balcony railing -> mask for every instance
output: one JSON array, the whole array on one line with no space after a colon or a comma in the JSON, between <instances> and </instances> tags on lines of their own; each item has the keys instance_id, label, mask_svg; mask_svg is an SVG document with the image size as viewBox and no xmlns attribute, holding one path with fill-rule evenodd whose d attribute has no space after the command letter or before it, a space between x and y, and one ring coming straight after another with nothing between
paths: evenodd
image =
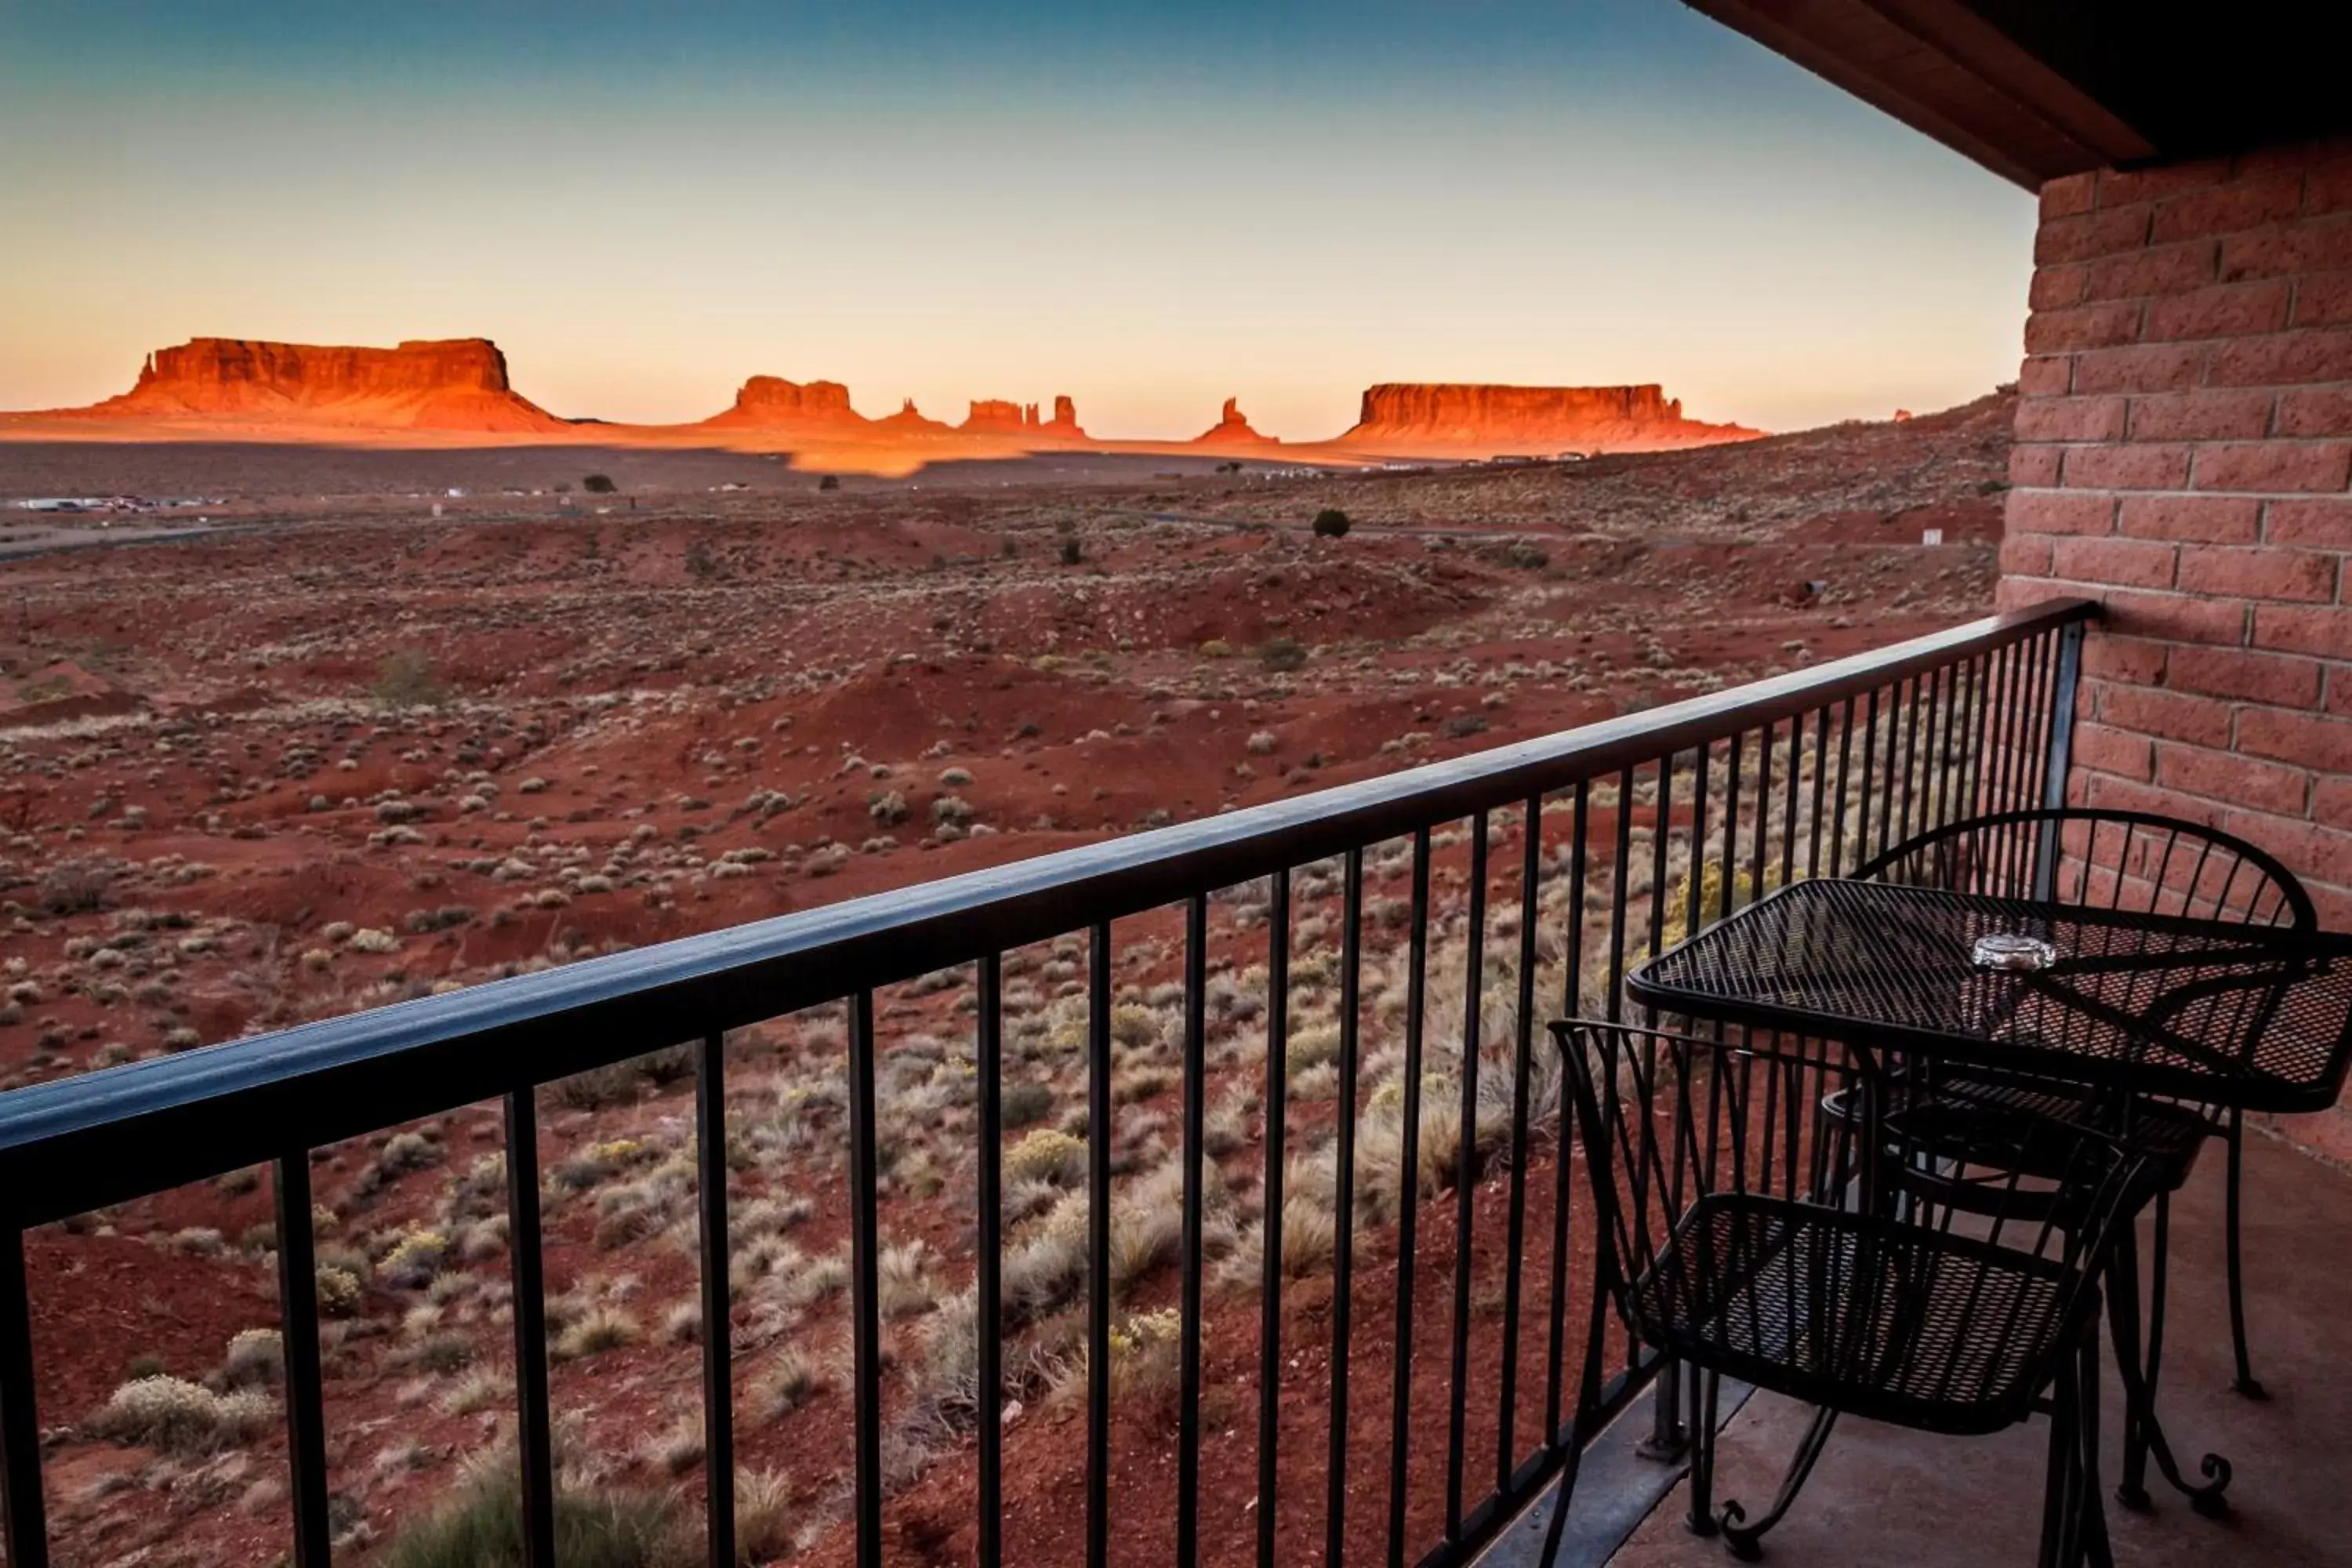
<instances>
[{"instance_id":1,"label":"balcony railing","mask_svg":"<svg viewBox=\"0 0 2352 1568\"><path fill-rule=\"evenodd\" d=\"M853 1438L844 1469L856 1562L878 1565L886 1552L885 1353L879 1270L886 1213L971 1201L978 1413L953 1463L973 1468L975 1556L988 1568L1010 1556L1003 1532L1004 1287L1005 954L1070 932L1085 935L1084 1554L1095 1565L1135 1552L1129 1538L1156 1529L1124 1508L1114 1442L1114 922L1150 923L1180 954L1181 1222L1173 1294L1178 1342L1173 1429L1122 1433L1174 1454L1173 1555L1276 1562L1278 1542L1315 1541L1326 1563L1460 1563L1574 1461L1595 1430L1662 1370L1602 1319L1568 1176L1573 1150L1538 1024L1552 1012L1618 1014L1627 965L1781 880L1836 873L1910 832L1965 815L2053 799L2064 782L2077 647L2092 605L2048 604L1639 714L1338 788L764 921L6 1093L0 1118L0 1435L9 1563L37 1568L49 1561L23 1232L239 1167L274 1167L295 1561L324 1565L331 1532L310 1183L314 1149L481 1101L503 1100L522 1530L530 1563L551 1566L554 1505L537 1121L541 1085L693 1041L709 1560L736 1562L726 1095L729 1031L845 1000ZM1255 1502L1238 1536L1232 1498L1203 1525L1203 1325L1253 1315L1203 1296L1212 956L1262 942L1265 968ZM877 1079L893 1053L877 1010L877 989L970 973L975 1190L920 1198L880 1182ZM1315 960L1338 988L1328 1303L1314 1397L1296 1400L1283 1249L1293 1133L1288 1047L1299 902L1337 902ZM1212 930L1213 902L1246 883L1266 930ZM1367 963L1393 965L1402 1006L1367 1006ZM1403 1195L1377 1223L1360 1216L1359 1184L1379 1178ZM1454 1140L1423 1181L1423 1134L1452 1109ZM1386 1373L1386 1442L1367 1423L1366 1371ZM1460 999L1434 1007L1432 963L1460 961ZM1368 1155L1357 1134L1377 1112L1398 1135ZM1393 874L1407 894L1368 910L1367 884ZM1370 1296L1373 1259L1394 1262L1388 1296ZM1429 1355L1444 1349L1444 1399L1432 1405ZM1393 1070L1375 1096L1361 1090L1375 1055ZM1353 1318L1377 1315L1380 1342L1358 1342Z\"/></svg>"}]
</instances>

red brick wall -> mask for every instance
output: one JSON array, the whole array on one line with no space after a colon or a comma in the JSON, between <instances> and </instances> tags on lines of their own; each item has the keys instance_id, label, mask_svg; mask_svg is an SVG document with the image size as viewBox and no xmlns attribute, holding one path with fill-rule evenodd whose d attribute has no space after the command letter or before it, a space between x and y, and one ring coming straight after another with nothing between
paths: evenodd
<instances>
[{"instance_id":1,"label":"red brick wall","mask_svg":"<svg viewBox=\"0 0 2352 1568\"><path fill-rule=\"evenodd\" d=\"M2327 924L2352 931L2352 141L2211 161L2069 177L2043 188L2003 546L2005 606L2070 593L2104 599L2111 618L2085 642L2073 790L2079 802L2158 810L2214 824L2270 848L2307 882Z\"/></svg>"}]
</instances>

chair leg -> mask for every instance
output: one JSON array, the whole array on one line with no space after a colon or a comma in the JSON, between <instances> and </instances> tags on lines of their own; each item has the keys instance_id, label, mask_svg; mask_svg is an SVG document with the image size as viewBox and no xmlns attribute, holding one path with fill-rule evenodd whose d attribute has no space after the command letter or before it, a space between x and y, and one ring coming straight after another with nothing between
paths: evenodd
<instances>
[{"instance_id":1,"label":"chair leg","mask_svg":"<svg viewBox=\"0 0 2352 1568\"><path fill-rule=\"evenodd\" d=\"M1713 1506L1713 1485L1717 1440L1718 1373L1692 1367L1690 1373L1689 1451L1691 1458L1688 1485L1689 1500L1686 1525L1691 1533L1704 1537L1715 1534L1718 1527Z\"/></svg>"},{"instance_id":2,"label":"chair leg","mask_svg":"<svg viewBox=\"0 0 2352 1568\"><path fill-rule=\"evenodd\" d=\"M2078 1366L2063 1363L2051 1389L2049 1448L2046 1460L2044 1503L2037 1563L2040 1568L2075 1568L2074 1520L2080 1509L2082 1436L2077 1408Z\"/></svg>"},{"instance_id":3,"label":"chair leg","mask_svg":"<svg viewBox=\"0 0 2352 1568\"><path fill-rule=\"evenodd\" d=\"M2227 1171L2225 1222L2227 1289L2236 1369L2235 1391L2242 1396L2258 1401L2267 1399L2266 1389L2252 1373L2245 1321L2242 1255L2242 1110L2231 1110L2227 1133Z\"/></svg>"},{"instance_id":4,"label":"chair leg","mask_svg":"<svg viewBox=\"0 0 2352 1568\"><path fill-rule=\"evenodd\" d=\"M2158 1385L2168 1281L2169 1193L2156 1197L2150 1264L2149 1301L2143 1382L2151 1404ZM2136 1510L2145 1511L2150 1504L2145 1483L2149 1445L2147 1426L2127 1408L2124 1427L2117 1499ZM2127 1339L2118 1331L2116 1341L2117 1356L2126 1353Z\"/></svg>"},{"instance_id":5,"label":"chair leg","mask_svg":"<svg viewBox=\"0 0 2352 1568\"><path fill-rule=\"evenodd\" d=\"M1781 1520L1801 1489L1824 1447L1839 1414L1832 1406L1818 1406L1769 1511L1751 1525L1747 1523L1744 1508L1736 1500L1727 1500L1718 1512L1717 1521L1730 1552L1741 1561L1754 1562L1761 1557L1761 1538Z\"/></svg>"},{"instance_id":6,"label":"chair leg","mask_svg":"<svg viewBox=\"0 0 2352 1568\"><path fill-rule=\"evenodd\" d=\"M2114 1568L2112 1551L2105 1522L2103 1490L2099 1477L2100 1439L2099 1342L2095 1321L2078 1352L2079 1373L2076 1393L2081 1447L2077 1508L2082 1547L2079 1556L2095 1568Z\"/></svg>"}]
</instances>

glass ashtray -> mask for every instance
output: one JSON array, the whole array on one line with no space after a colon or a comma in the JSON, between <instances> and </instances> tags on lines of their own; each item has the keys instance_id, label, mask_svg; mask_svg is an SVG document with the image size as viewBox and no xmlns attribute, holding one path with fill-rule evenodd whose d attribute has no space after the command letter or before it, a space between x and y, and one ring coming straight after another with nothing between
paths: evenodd
<instances>
[{"instance_id":1,"label":"glass ashtray","mask_svg":"<svg viewBox=\"0 0 2352 1568\"><path fill-rule=\"evenodd\" d=\"M2047 969L2056 963L2058 952L2049 942L2024 934L1996 932L1979 937L1972 947L1972 962L1981 969L2014 972L2034 972Z\"/></svg>"}]
</instances>

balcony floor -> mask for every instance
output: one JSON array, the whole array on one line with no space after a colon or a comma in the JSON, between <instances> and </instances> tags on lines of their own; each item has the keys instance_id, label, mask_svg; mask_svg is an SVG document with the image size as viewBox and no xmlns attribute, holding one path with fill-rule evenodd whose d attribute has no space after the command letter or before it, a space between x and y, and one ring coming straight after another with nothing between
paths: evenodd
<instances>
[{"instance_id":1,"label":"balcony floor","mask_svg":"<svg viewBox=\"0 0 2352 1568\"><path fill-rule=\"evenodd\" d=\"M2352 1179L2266 1138L2250 1133L2246 1149L2248 1307L2254 1368L2272 1395L2263 1404L2232 1394L2221 1239L2222 1146L2211 1144L2174 1210L2172 1289L2160 1401L2168 1430L2187 1468L2209 1449L2226 1455L2235 1468L2227 1521L2204 1521L2150 1471L2155 1510L2135 1515L2113 1502L2121 1409L2111 1363L2106 1369L2102 1479L2118 1568L2224 1563L2352 1564L2352 1500L2346 1492L2352 1428ZM2047 1427L2040 1422L1992 1437L1962 1441L1851 1420L1841 1422L1803 1494L1764 1544L1768 1563L1967 1568L2035 1563ZM1764 1507L1804 1426L1805 1406L1760 1393L1727 1423L1718 1452L1717 1496ZM1694 1538L1683 1527L1687 1489L1674 1488L1611 1561L1621 1568L1723 1568L1733 1561L1719 1540Z\"/></svg>"}]
</instances>

